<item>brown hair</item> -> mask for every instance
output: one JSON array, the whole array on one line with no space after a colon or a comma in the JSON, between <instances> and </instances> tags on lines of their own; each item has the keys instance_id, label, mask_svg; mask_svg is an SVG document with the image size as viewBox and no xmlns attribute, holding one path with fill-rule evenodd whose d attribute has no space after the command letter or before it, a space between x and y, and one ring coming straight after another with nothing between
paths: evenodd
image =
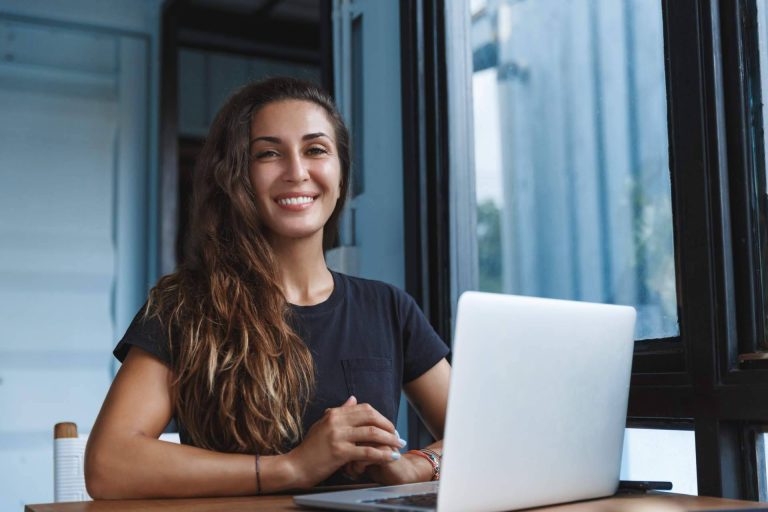
<instances>
[{"instance_id":1,"label":"brown hair","mask_svg":"<svg viewBox=\"0 0 768 512\"><path fill-rule=\"evenodd\" d=\"M349 134L332 100L314 84L293 78L272 78L244 86L230 97L215 118L196 165L191 220L185 260L174 273L162 278L151 292L147 314L157 315L167 328L171 345L175 414L195 445L220 451L248 453L281 453L302 438L302 415L314 389L314 363L308 348L288 324L289 307L278 282L277 262L263 232L249 177L249 148L251 121L255 113L267 104L287 100L309 101L324 108L334 129L341 170L341 195L325 227L323 239L325 249L335 240L339 216L347 194L350 168Z\"/></svg>"}]
</instances>

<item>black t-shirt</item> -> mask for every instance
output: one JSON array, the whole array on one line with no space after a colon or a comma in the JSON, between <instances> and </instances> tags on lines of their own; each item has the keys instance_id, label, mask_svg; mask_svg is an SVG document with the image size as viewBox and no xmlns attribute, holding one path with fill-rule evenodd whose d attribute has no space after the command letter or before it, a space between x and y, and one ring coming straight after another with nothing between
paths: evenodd
<instances>
[{"instance_id":1,"label":"black t-shirt","mask_svg":"<svg viewBox=\"0 0 768 512\"><path fill-rule=\"evenodd\" d=\"M291 306L294 312L292 326L309 348L314 358L316 373L315 397L309 403L303 419L304 432L322 416L326 408L339 406L351 395L355 395L359 403L369 403L392 422L396 423L402 385L419 377L447 355L449 350L430 325L412 298L397 288L382 282L353 277L333 272L334 289L327 301L311 306ZM156 317L145 318L141 309L114 350L114 354L122 363L131 346L139 346L170 366L170 356L167 332ZM190 444L183 425L178 425L182 442Z\"/></svg>"}]
</instances>

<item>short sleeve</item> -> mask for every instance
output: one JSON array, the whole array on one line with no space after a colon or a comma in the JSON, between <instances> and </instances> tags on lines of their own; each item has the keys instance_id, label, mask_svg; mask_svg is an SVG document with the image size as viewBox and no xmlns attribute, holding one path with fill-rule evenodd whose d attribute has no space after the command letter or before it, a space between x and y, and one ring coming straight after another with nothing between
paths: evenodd
<instances>
[{"instance_id":1,"label":"short sleeve","mask_svg":"<svg viewBox=\"0 0 768 512\"><path fill-rule=\"evenodd\" d=\"M404 360L403 385L419 377L449 354L449 348L432 327L412 297L403 292L400 301L400 316L402 323L404 346Z\"/></svg>"},{"instance_id":2,"label":"short sleeve","mask_svg":"<svg viewBox=\"0 0 768 512\"><path fill-rule=\"evenodd\" d=\"M145 316L145 312L147 305L145 304L136 315L123 336L113 351L114 356L121 362L123 362L131 346L136 346L144 350L158 358L162 362L169 366L171 365L171 359L169 345L169 341L167 331L158 317L154 315Z\"/></svg>"}]
</instances>

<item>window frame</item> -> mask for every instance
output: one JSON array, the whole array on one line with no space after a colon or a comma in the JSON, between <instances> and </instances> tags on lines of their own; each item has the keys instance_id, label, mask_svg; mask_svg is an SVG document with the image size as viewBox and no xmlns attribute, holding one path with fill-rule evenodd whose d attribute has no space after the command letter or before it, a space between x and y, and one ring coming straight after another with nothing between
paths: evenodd
<instances>
[{"instance_id":1,"label":"window frame","mask_svg":"<svg viewBox=\"0 0 768 512\"><path fill-rule=\"evenodd\" d=\"M721 3L721 24L724 34L722 41L724 67L725 115L727 143L730 168L730 204L743 204L749 207L732 209L732 235L734 247L734 275L739 305L737 314L739 329L738 354L748 354L766 350L766 293L768 289L761 286L761 262L768 254L768 223L760 221L760 211L766 211L766 195L760 196L759 190L767 190L763 141L762 94L760 79L759 48L757 29L757 6L755 1L731 3ZM763 315L752 315L753 311L763 311ZM759 367L762 363L752 363L751 367Z\"/></svg>"},{"instance_id":2,"label":"window frame","mask_svg":"<svg viewBox=\"0 0 768 512\"><path fill-rule=\"evenodd\" d=\"M401 80L403 147L405 289L417 302L440 337L450 345L452 312L451 307L449 194L447 109L444 11L445 7L441 0L400 0ZM410 446L423 446L432 442L431 434L409 403L408 412L408 442Z\"/></svg>"},{"instance_id":3,"label":"window frame","mask_svg":"<svg viewBox=\"0 0 768 512\"><path fill-rule=\"evenodd\" d=\"M753 268L757 250L752 237L745 243L733 243L757 228L754 203L746 200L757 192L751 179L758 171L763 156L754 151L755 130L763 123L756 123L745 107L759 92L759 72L744 73L746 65L755 66L755 50L747 43L746 14L755 10L755 0L663 0L663 7L673 214L680 334L679 339L636 343L627 421L637 426L674 428L675 423L688 417L695 429L698 489L700 494L753 500L760 498L757 445L754 434L757 424L768 422L768 408L759 398L768 392L768 372L739 366L739 353L755 350L762 323L751 314L761 303L759 283L736 269Z\"/></svg>"},{"instance_id":4,"label":"window frame","mask_svg":"<svg viewBox=\"0 0 768 512\"><path fill-rule=\"evenodd\" d=\"M663 12L672 204L680 337L636 342L627 423L635 427L695 430L698 490L701 495L748 499L762 498L756 434L768 420L768 368L760 361L746 361L739 355L765 348L765 315L755 319L754 310L765 311L767 291L755 277L761 257L768 258L768 222L760 222L758 192L765 185L763 148L756 137L762 136L762 112L753 109L761 104L756 32L748 17L756 11L756 0L660 0ZM448 96L452 70L445 65L446 48L456 43L446 31L454 16L465 15L445 0L401 0L401 36L403 56L403 132L405 167L406 219L419 219L406 224L406 290L415 297L442 338L450 343L452 316L450 268L465 269L471 253L459 238L451 248L451 180L446 170L452 159L464 159L450 144L447 121L454 121Z\"/></svg>"}]
</instances>

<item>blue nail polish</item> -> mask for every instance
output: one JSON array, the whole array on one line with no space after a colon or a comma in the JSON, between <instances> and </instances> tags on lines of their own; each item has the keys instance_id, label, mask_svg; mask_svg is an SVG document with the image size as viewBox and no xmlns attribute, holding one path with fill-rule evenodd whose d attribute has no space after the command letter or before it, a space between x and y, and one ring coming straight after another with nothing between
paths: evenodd
<instances>
[{"instance_id":1,"label":"blue nail polish","mask_svg":"<svg viewBox=\"0 0 768 512\"><path fill-rule=\"evenodd\" d=\"M400 437L399 442L401 447L405 447L407 443L407 441L401 438Z\"/></svg>"},{"instance_id":2,"label":"blue nail polish","mask_svg":"<svg viewBox=\"0 0 768 512\"><path fill-rule=\"evenodd\" d=\"M399 452L395 451L393 451L392 454L392 460L398 460L401 458L401 454Z\"/></svg>"}]
</instances>

